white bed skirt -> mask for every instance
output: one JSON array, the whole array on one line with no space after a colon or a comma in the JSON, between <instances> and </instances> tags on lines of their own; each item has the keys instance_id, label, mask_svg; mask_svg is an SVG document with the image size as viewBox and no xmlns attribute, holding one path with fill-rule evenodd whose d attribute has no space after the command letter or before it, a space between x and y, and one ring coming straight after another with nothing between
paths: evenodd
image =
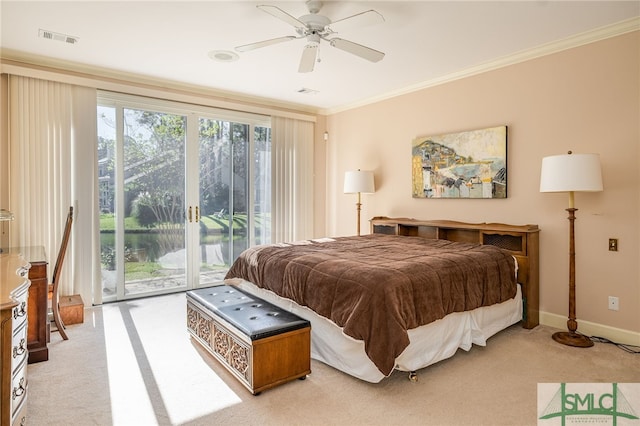
<instances>
[{"instance_id":1,"label":"white bed skirt","mask_svg":"<svg viewBox=\"0 0 640 426\"><path fill-rule=\"evenodd\" d=\"M408 372L417 370L453 356L458 348L468 351L473 344L485 346L488 339L498 332L522 320L522 298L520 285L514 298L499 304L478 308L472 311L455 313L450 314L440 320L408 331L410 344L396 360L395 369ZM268 290L263 289L245 280L239 279L232 279L227 281L254 295L310 321L312 330L311 347L311 357L355 377L375 384L385 378L365 353L363 341L357 340L343 333L341 328L327 318L318 315L309 308L302 306L291 300L283 298Z\"/></svg>"}]
</instances>

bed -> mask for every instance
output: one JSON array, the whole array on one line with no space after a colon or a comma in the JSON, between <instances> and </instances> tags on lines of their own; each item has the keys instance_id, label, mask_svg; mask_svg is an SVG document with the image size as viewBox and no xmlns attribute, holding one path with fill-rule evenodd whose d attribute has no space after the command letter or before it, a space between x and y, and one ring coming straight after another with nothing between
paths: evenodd
<instances>
[{"instance_id":1,"label":"bed","mask_svg":"<svg viewBox=\"0 0 640 426\"><path fill-rule=\"evenodd\" d=\"M376 384L396 370L412 372L452 356L459 348L469 350L473 344L485 345L488 337L522 320L523 327L532 328L538 324L538 230L537 225L475 224L447 221L422 221L413 219L376 217L371 220L371 234L357 237L328 238L253 247L242 253L227 272L226 281L310 321L312 326L312 357L360 379Z\"/></svg>"}]
</instances>

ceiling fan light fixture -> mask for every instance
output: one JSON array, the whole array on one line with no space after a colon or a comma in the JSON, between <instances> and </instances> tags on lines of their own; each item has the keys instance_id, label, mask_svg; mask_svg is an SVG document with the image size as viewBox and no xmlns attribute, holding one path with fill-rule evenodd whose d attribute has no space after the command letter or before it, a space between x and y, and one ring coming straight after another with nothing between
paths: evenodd
<instances>
[{"instance_id":1,"label":"ceiling fan light fixture","mask_svg":"<svg viewBox=\"0 0 640 426\"><path fill-rule=\"evenodd\" d=\"M233 51L221 50L213 50L208 53L209 58L217 62L233 62L239 60L239 55Z\"/></svg>"}]
</instances>

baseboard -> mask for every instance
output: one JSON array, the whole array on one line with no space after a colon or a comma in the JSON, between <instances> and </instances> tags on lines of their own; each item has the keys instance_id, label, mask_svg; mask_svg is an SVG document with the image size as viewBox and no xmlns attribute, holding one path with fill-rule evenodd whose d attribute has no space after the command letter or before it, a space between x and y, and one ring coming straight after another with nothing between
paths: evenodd
<instances>
[{"instance_id":1,"label":"baseboard","mask_svg":"<svg viewBox=\"0 0 640 426\"><path fill-rule=\"evenodd\" d=\"M590 336L594 336L603 337L617 343L619 343L636 346L640 346L640 333L628 330L608 326L578 319L578 332ZM567 317L555 314L544 312L540 312L540 324L564 330L567 328Z\"/></svg>"}]
</instances>

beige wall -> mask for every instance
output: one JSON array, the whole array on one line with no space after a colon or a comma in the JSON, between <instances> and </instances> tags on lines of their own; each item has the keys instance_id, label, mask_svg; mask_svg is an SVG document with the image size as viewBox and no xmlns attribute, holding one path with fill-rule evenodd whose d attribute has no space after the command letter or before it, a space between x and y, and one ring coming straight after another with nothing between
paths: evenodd
<instances>
[{"instance_id":1,"label":"beige wall","mask_svg":"<svg viewBox=\"0 0 640 426\"><path fill-rule=\"evenodd\" d=\"M639 208L640 120L640 32L634 32L376 103L327 116L327 127L330 137L326 147L327 163L327 235L355 234L355 195L342 194L344 171L358 168L375 171L377 193L363 196L363 229L368 231L368 218L377 215L483 222L531 223L540 225L541 287L541 308L548 324L564 325L568 310L568 222L567 218L568 194L539 193L540 162L544 156L573 152L601 154L605 192L576 194L577 219L576 225L577 313L581 331L585 323L630 331L633 338L640 336L640 212ZM416 137L497 126L508 125L508 198L504 200L471 200L413 199L411 195L410 142ZM620 297L620 311L608 311L607 297L611 295ZM609 237L619 238L619 252L608 252Z\"/></svg>"}]
</instances>

